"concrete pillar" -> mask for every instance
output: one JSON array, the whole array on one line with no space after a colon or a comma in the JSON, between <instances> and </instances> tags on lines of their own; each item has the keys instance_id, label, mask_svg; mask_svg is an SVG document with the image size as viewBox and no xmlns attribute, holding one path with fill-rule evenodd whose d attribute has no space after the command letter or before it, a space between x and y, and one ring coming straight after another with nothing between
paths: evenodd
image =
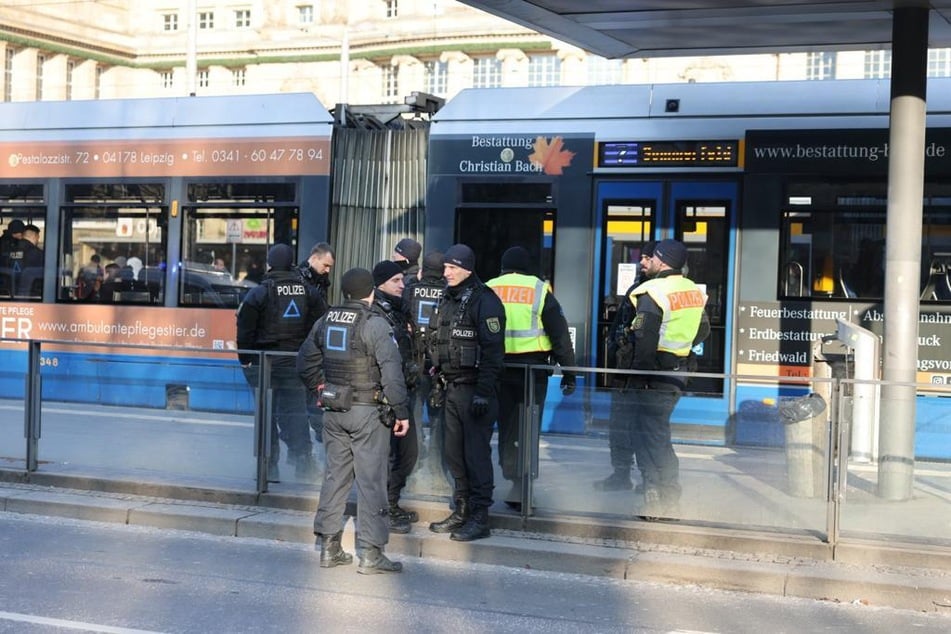
<instances>
[{"instance_id":1,"label":"concrete pillar","mask_svg":"<svg viewBox=\"0 0 951 634\"><path fill-rule=\"evenodd\" d=\"M887 219L883 377L885 381L914 383L916 379L924 170L928 27L929 7L925 5L895 7L893 21L891 99ZM916 387L885 384L882 391L878 476L878 492L880 497L891 500L906 500L912 496L916 402Z\"/></svg>"}]
</instances>

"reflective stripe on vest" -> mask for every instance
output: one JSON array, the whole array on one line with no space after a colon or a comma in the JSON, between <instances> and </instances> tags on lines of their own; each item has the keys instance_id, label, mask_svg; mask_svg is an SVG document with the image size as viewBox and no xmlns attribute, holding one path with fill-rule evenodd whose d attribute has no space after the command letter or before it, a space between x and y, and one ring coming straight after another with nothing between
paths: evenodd
<instances>
[{"instance_id":1,"label":"reflective stripe on vest","mask_svg":"<svg viewBox=\"0 0 951 634\"><path fill-rule=\"evenodd\" d=\"M508 273L486 283L495 292L503 303L506 316L505 349L506 354L518 354L552 350L552 344L543 327L541 313L545 299L550 291L548 283L534 276L515 273Z\"/></svg>"},{"instance_id":2,"label":"reflective stripe on vest","mask_svg":"<svg viewBox=\"0 0 951 634\"><path fill-rule=\"evenodd\" d=\"M631 293L632 298L647 293L663 311L659 335L658 352L667 352L680 357L688 356L699 328L707 298L694 282L680 275L673 275L648 280L634 289Z\"/></svg>"}]
</instances>

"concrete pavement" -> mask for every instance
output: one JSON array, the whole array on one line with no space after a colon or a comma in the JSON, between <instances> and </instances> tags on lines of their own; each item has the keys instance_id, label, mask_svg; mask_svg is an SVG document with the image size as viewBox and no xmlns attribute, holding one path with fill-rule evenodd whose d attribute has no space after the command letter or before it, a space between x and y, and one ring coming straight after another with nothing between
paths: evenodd
<instances>
[{"instance_id":1,"label":"concrete pavement","mask_svg":"<svg viewBox=\"0 0 951 634\"><path fill-rule=\"evenodd\" d=\"M523 529L519 516L499 510L493 517L493 537L463 545L427 531L427 522L446 515L444 502L407 501L406 506L419 511L421 520L408 535L392 535L387 551L398 558L400 554L628 579L685 584L797 597L951 613L951 555L946 548L930 546L890 548L879 543L840 542L833 561L832 547L807 536L790 536L761 531L730 530L679 523L620 522L597 530L582 518L531 517ZM153 486L141 489L178 496L131 494L134 485L33 473L29 484L14 472L0 470L0 510L10 513L34 514L244 537L312 543L313 496L269 494L255 500L243 493ZM347 523L344 539L345 548L353 550L353 521Z\"/></svg>"}]
</instances>

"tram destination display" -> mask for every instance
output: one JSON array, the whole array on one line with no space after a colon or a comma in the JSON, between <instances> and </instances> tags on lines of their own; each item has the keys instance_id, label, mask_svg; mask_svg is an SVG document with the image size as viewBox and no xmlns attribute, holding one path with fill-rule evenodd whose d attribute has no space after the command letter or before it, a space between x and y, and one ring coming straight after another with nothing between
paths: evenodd
<instances>
[{"instance_id":1,"label":"tram destination display","mask_svg":"<svg viewBox=\"0 0 951 634\"><path fill-rule=\"evenodd\" d=\"M727 140L716 141L623 141L603 142L599 144L598 167L605 168L671 167L737 167L739 141Z\"/></svg>"}]
</instances>

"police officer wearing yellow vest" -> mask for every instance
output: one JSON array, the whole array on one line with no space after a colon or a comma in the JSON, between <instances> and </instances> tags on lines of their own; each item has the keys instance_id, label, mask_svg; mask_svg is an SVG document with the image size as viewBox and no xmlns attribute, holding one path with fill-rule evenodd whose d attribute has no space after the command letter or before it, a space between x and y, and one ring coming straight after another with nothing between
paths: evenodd
<instances>
[{"instance_id":1,"label":"police officer wearing yellow vest","mask_svg":"<svg viewBox=\"0 0 951 634\"><path fill-rule=\"evenodd\" d=\"M371 310L375 289L373 275L365 269L355 268L347 271L341 278L342 304L332 308L318 320L300 347L296 367L301 379L311 391L318 392L325 411L323 434L326 454L326 472L314 521L314 530L320 550L320 566L326 568L350 564L353 556L342 549L341 540L347 497L355 480L357 495L357 548L360 556L359 573L372 574L402 571L402 564L388 559L383 551L390 532L387 481L391 430L396 437L405 437L409 428L408 400L400 353L390 323Z\"/></svg>"},{"instance_id":2,"label":"police officer wearing yellow vest","mask_svg":"<svg viewBox=\"0 0 951 634\"><path fill-rule=\"evenodd\" d=\"M701 329L706 323L705 313L706 295L694 282L684 277L681 271L687 261L687 249L682 242L668 239L658 242L650 261L650 279L632 290L631 299L637 310L631 327L635 338L632 369L645 372L632 378L636 403L631 415L636 417L634 428L637 441L634 446L637 465L642 475L644 487L644 505L640 517L648 520L677 518L679 511L680 488L678 459L672 447L670 417L685 385L685 376L653 374L648 372L687 372L688 357Z\"/></svg>"},{"instance_id":3,"label":"police officer wearing yellow vest","mask_svg":"<svg viewBox=\"0 0 951 634\"><path fill-rule=\"evenodd\" d=\"M504 252L501 261L502 275L486 283L502 301L506 315L505 344L505 364L548 365L553 362L563 366L574 366L575 359L568 328L562 309L547 282L531 274L531 262L529 252L521 246L513 246ZM499 423L499 462L504 477L513 483L504 501L511 508L520 510L519 428L520 413L526 411L527 369L523 367L506 367L501 379ZM540 425L547 390L549 370L533 370L535 387L533 409L526 413L525 421ZM576 381L574 373L565 371L562 376L560 388L565 396L574 392ZM533 474L537 472L537 462L533 467Z\"/></svg>"}]
</instances>

